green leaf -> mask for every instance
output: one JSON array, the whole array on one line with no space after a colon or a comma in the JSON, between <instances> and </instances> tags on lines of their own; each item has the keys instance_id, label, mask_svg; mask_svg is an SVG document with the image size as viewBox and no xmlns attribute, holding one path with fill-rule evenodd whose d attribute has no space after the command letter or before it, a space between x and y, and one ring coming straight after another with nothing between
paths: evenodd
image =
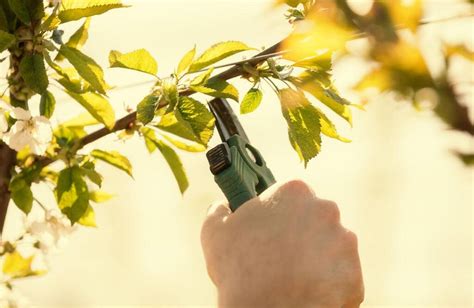
<instances>
[{"instance_id":1,"label":"green leaf","mask_svg":"<svg viewBox=\"0 0 474 308\"><path fill-rule=\"evenodd\" d=\"M154 95L147 95L137 106L137 119L142 123L145 125L152 121L154 117L157 104L158 100L159 97L158 97Z\"/></svg>"},{"instance_id":2,"label":"green leaf","mask_svg":"<svg viewBox=\"0 0 474 308\"><path fill-rule=\"evenodd\" d=\"M205 85L197 86L190 86L191 89L197 92L199 92L210 96L224 98L229 98L234 100L238 102L239 98L239 94L237 89L235 87L224 80L217 78L211 78Z\"/></svg>"},{"instance_id":3,"label":"green leaf","mask_svg":"<svg viewBox=\"0 0 474 308\"><path fill-rule=\"evenodd\" d=\"M202 152L206 150L206 146L203 145L198 143L189 144L178 140L171 137L165 134L161 134L165 139L177 148L188 152Z\"/></svg>"},{"instance_id":4,"label":"green leaf","mask_svg":"<svg viewBox=\"0 0 474 308\"><path fill-rule=\"evenodd\" d=\"M196 48L194 45L194 48L190 50L183 56L178 65L178 67L176 73L179 76L187 70L192 62L194 58L196 52Z\"/></svg>"},{"instance_id":5,"label":"green leaf","mask_svg":"<svg viewBox=\"0 0 474 308\"><path fill-rule=\"evenodd\" d=\"M52 93L48 91L46 91L42 94L40 102L40 114L48 118L49 118L53 115L56 103L56 101Z\"/></svg>"},{"instance_id":6,"label":"green leaf","mask_svg":"<svg viewBox=\"0 0 474 308\"><path fill-rule=\"evenodd\" d=\"M243 99L240 105L240 110L241 114L246 114L252 112L257 109L261 102L263 95L261 91L259 89L255 88L251 88L246 94Z\"/></svg>"},{"instance_id":7,"label":"green leaf","mask_svg":"<svg viewBox=\"0 0 474 308\"><path fill-rule=\"evenodd\" d=\"M0 30L0 52L2 52L10 47L16 40L15 36L2 30Z\"/></svg>"},{"instance_id":8,"label":"green leaf","mask_svg":"<svg viewBox=\"0 0 474 308\"><path fill-rule=\"evenodd\" d=\"M62 212L68 217L72 224L78 221L87 211L89 204L89 194L86 182L83 178L81 170L78 166L73 166L62 170L59 174L57 185L55 192L58 205Z\"/></svg>"},{"instance_id":9,"label":"green leaf","mask_svg":"<svg viewBox=\"0 0 474 308\"><path fill-rule=\"evenodd\" d=\"M320 117L317 111L306 98L302 92L296 91L288 88L279 91L279 96L283 115L287 122L289 137L292 145L306 166L308 162L320 152L321 144L321 130Z\"/></svg>"},{"instance_id":10,"label":"green leaf","mask_svg":"<svg viewBox=\"0 0 474 308\"><path fill-rule=\"evenodd\" d=\"M191 64L189 68L189 72L194 72L211 65L223 59L233 55L237 53L251 49L245 44L241 42L235 41L228 41L215 44L208 49L197 59Z\"/></svg>"},{"instance_id":11,"label":"green leaf","mask_svg":"<svg viewBox=\"0 0 474 308\"><path fill-rule=\"evenodd\" d=\"M86 19L82 26L71 36L66 44L69 47L79 49L85 44L88 39L88 30L90 26L90 18L86 18Z\"/></svg>"},{"instance_id":12,"label":"green leaf","mask_svg":"<svg viewBox=\"0 0 474 308\"><path fill-rule=\"evenodd\" d=\"M335 126L332 122L322 111L315 107L313 107L316 111L317 112L320 119L321 128L321 132L325 135L332 138L339 140L347 143L352 141L348 139L339 135Z\"/></svg>"},{"instance_id":13,"label":"green leaf","mask_svg":"<svg viewBox=\"0 0 474 308\"><path fill-rule=\"evenodd\" d=\"M120 0L89 0L85 1L69 0L62 0L58 16L63 23L80 19L84 17L88 17L96 15L102 14L112 9L119 8L128 7L122 4Z\"/></svg>"},{"instance_id":14,"label":"green leaf","mask_svg":"<svg viewBox=\"0 0 474 308\"><path fill-rule=\"evenodd\" d=\"M8 32L9 30L9 24L7 16L4 11L1 1L0 2L0 31L3 31Z\"/></svg>"},{"instance_id":15,"label":"green leaf","mask_svg":"<svg viewBox=\"0 0 474 308\"><path fill-rule=\"evenodd\" d=\"M141 130L145 138L149 142L154 144L156 148L158 148L164 157L171 169L174 175L179 187L181 194L185 192L189 185L189 183L182 163L179 157L173 149L167 145L161 140L157 139L153 130L144 126Z\"/></svg>"},{"instance_id":16,"label":"green leaf","mask_svg":"<svg viewBox=\"0 0 474 308\"><path fill-rule=\"evenodd\" d=\"M139 71L150 74L156 76L158 69L158 65L156 61L153 57L147 50L143 49L139 49L128 53L123 54L116 50L112 50L109 55L109 59L110 67L117 67L129 69Z\"/></svg>"},{"instance_id":17,"label":"green leaf","mask_svg":"<svg viewBox=\"0 0 474 308\"><path fill-rule=\"evenodd\" d=\"M174 78L165 78L167 79L163 79L161 85L163 93L162 98L167 102L168 106L167 111L173 111L178 102L179 96L179 95L176 82Z\"/></svg>"},{"instance_id":18,"label":"green leaf","mask_svg":"<svg viewBox=\"0 0 474 308\"><path fill-rule=\"evenodd\" d=\"M8 32L15 29L17 25L17 19L15 14L11 9L8 0L0 0L0 8L2 9L4 17L5 18L2 22L2 26L1 30Z\"/></svg>"},{"instance_id":19,"label":"green leaf","mask_svg":"<svg viewBox=\"0 0 474 308\"><path fill-rule=\"evenodd\" d=\"M329 72L332 68L332 53L330 52L325 52L325 53L303 59L292 64L293 66L298 67L307 68L312 70L316 70Z\"/></svg>"},{"instance_id":20,"label":"green leaf","mask_svg":"<svg viewBox=\"0 0 474 308\"><path fill-rule=\"evenodd\" d=\"M86 177L92 182L98 186L101 187L102 183L102 177L95 169L95 165L93 162L89 161L82 166L81 170ZM90 196L90 197L92 201L92 196ZM92 193L89 194L93 194L93 191Z\"/></svg>"},{"instance_id":21,"label":"green leaf","mask_svg":"<svg viewBox=\"0 0 474 308\"><path fill-rule=\"evenodd\" d=\"M20 175L13 178L9 186L9 189L11 193L11 197L14 202L20 210L22 210L27 215L31 210L33 202L33 195L30 187L32 183L29 183Z\"/></svg>"},{"instance_id":22,"label":"green leaf","mask_svg":"<svg viewBox=\"0 0 474 308\"><path fill-rule=\"evenodd\" d=\"M2 270L3 274L7 275L13 279L15 279L37 275L43 274L44 271L37 270L33 270L32 265L34 258L34 254L26 258L21 255L16 249L15 251L7 253L5 255L3 258L3 265Z\"/></svg>"},{"instance_id":23,"label":"green leaf","mask_svg":"<svg viewBox=\"0 0 474 308\"><path fill-rule=\"evenodd\" d=\"M8 0L11 9L15 14L18 18L20 20L25 24L29 24L31 23L31 19L29 11L28 12L27 2L23 0L19 1L20 0Z\"/></svg>"},{"instance_id":24,"label":"green leaf","mask_svg":"<svg viewBox=\"0 0 474 308\"><path fill-rule=\"evenodd\" d=\"M173 112L163 115L157 127L165 131L178 136L201 144L206 146L213 134L215 119L209 110L202 104L196 100L189 97L180 97L177 109Z\"/></svg>"},{"instance_id":25,"label":"green leaf","mask_svg":"<svg viewBox=\"0 0 474 308\"><path fill-rule=\"evenodd\" d=\"M213 67L209 68L209 69L195 77L190 83L191 86L199 86L205 84L209 79L214 69Z\"/></svg>"},{"instance_id":26,"label":"green leaf","mask_svg":"<svg viewBox=\"0 0 474 308\"><path fill-rule=\"evenodd\" d=\"M84 214L83 215L77 222L82 225L88 227L97 227L97 226L95 218L95 213L93 209L89 204Z\"/></svg>"},{"instance_id":27,"label":"green leaf","mask_svg":"<svg viewBox=\"0 0 474 308\"><path fill-rule=\"evenodd\" d=\"M47 88L49 83L42 55L36 54L28 54L23 57L20 63L19 67L21 75L25 81L28 86L37 93L42 94Z\"/></svg>"},{"instance_id":28,"label":"green leaf","mask_svg":"<svg viewBox=\"0 0 474 308\"><path fill-rule=\"evenodd\" d=\"M88 39L89 35L88 34L88 30L90 26L90 18L86 18L85 22L83 23L81 27L77 29L75 33L69 38L65 45L69 47L74 48L79 50L85 44ZM55 60L60 61L64 59L64 58L61 53L58 53Z\"/></svg>"},{"instance_id":29,"label":"green leaf","mask_svg":"<svg viewBox=\"0 0 474 308\"><path fill-rule=\"evenodd\" d=\"M116 151L111 151L107 152L102 150L97 150L97 149L90 152L91 156L101 160L124 171L128 174L133 178L132 172L132 168L131 164L127 158Z\"/></svg>"},{"instance_id":30,"label":"green leaf","mask_svg":"<svg viewBox=\"0 0 474 308\"><path fill-rule=\"evenodd\" d=\"M347 121L352 126L352 113L350 107L350 103L339 95L336 90L331 87L330 88L326 88L317 81L317 76L311 72L306 71L296 78L292 78L291 81L294 85L303 90L307 92L313 96L322 103L328 107L341 117Z\"/></svg>"},{"instance_id":31,"label":"green leaf","mask_svg":"<svg viewBox=\"0 0 474 308\"><path fill-rule=\"evenodd\" d=\"M78 102L96 119L100 122L104 124L108 129L112 129L115 124L115 114L113 109L109 102L102 96L96 93L90 92L82 94L79 94L68 91L65 92Z\"/></svg>"},{"instance_id":32,"label":"green leaf","mask_svg":"<svg viewBox=\"0 0 474 308\"><path fill-rule=\"evenodd\" d=\"M102 203L111 200L114 196L110 194L100 190L98 190L90 193L90 200L96 203Z\"/></svg>"},{"instance_id":33,"label":"green leaf","mask_svg":"<svg viewBox=\"0 0 474 308\"><path fill-rule=\"evenodd\" d=\"M104 79L104 74L102 68L91 58L81 52L77 49L62 45L59 51L59 53L65 57L74 67L82 78L83 78L97 91L103 94L105 94L107 87L107 85Z\"/></svg>"}]
</instances>

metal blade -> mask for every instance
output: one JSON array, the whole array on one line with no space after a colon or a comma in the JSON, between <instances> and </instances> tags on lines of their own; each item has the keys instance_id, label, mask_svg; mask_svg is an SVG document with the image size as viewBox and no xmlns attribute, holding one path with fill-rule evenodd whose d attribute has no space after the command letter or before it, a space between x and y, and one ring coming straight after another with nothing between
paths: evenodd
<instances>
[{"instance_id":1,"label":"metal blade","mask_svg":"<svg viewBox=\"0 0 474 308\"><path fill-rule=\"evenodd\" d=\"M237 117L234 113L230 105L226 99L222 98L216 98L208 102L211 111L216 119L216 126L220 136L221 140L224 142L232 136L237 134L243 138L249 143L249 140L244 130Z\"/></svg>"}]
</instances>

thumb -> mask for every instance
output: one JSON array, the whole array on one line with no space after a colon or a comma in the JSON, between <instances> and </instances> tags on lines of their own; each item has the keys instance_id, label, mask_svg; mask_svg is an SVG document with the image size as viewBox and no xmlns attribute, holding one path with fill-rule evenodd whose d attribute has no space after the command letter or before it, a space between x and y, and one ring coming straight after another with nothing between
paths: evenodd
<instances>
[{"instance_id":1,"label":"thumb","mask_svg":"<svg viewBox=\"0 0 474 308\"><path fill-rule=\"evenodd\" d=\"M214 203L208 208L206 221L212 222L216 222L216 223L225 221L227 217L227 216L231 214L231 211L229 207L227 202L220 201Z\"/></svg>"}]
</instances>

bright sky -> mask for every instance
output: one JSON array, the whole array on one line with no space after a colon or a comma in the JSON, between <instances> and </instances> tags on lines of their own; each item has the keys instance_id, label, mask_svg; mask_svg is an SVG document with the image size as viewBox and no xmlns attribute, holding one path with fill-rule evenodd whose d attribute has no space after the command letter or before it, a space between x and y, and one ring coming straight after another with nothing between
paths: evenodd
<instances>
[{"instance_id":1,"label":"bright sky","mask_svg":"<svg viewBox=\"0 0 474 308\"><path fill-rule=\"evenodd\" d=\"M446 131L444 125L427 113L417 113L409 106L392 102L386 97L367 107L367 112L355 111L353 130L336 120L342 132L354 141L350 144L324 139L322 152L305 170L288 143L286 128L275 99L268 90L261 107L256 113L240 117L253 143L262 153L279 180L300 176L312 183L319 197L336 200L341 208L343 223L358 234L366 287L366 305L470 307L472 288L472 174L450 155L449 149L467 147L467 141L461 136ZM103 166L106 177L104 189L118 195L111 203L96 207L99 229L81 231L74 235L67 246L51 260L51 272L44 277L25 280L18 285L34 304L45 307L121 305L213 305L215 298L213 286L207 277L199 243L200 225L209 204L223 196L213 181L203 154L182 154L192 186L182 198L164 160L157 154L150 156L141 141L135 139L123 144L113 136L95 144L89 148L121 149L134 164L135 181L117 171ZM138 48L147 48L159 61L159 70L163 76L172 71L181 56L195 44L202 50L213 43L230 39L243 41L255 47L268 46L284 37L290 30L282 15L282 10L272 9L269 0L247 1L136 0L131 8L116 11L93 19L90 38L85 50L106 67L108 50L115 49L125 52ZM114 90L109 97L119 111L125 105L134 105L148 92L148 86ZM109 68L106 72L109 83L120 86L147 80L146 76ZM335 79L342 85L346 84L363 69L358 61L348 60L335 69ZM431 17L443 17L466 12L452 1L436 1L429 9ZM62 95L59 104L62 119L71 117L81 108ZM473 34L472 21L464 20L457 24L450 35L459 39ZM46 202L54 202L50 193L45 191L39 196ZM446 31L446 25L440 25L429 31ZM241 93L249 86L239 82ZM13 218L19 214L12 211L8 214Z\"/></svg>"}]
</instances>

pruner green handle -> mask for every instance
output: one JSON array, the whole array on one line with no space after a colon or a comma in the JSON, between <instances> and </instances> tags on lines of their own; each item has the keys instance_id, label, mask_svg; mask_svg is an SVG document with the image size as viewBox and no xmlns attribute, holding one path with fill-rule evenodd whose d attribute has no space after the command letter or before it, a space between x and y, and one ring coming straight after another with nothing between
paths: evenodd
<instances>
[{"instance_id":1,"label":"pruner green handle","mask_svg":"<svg viewBox=\"0 0 474 308\"><path fill-rule=\"evenodd\" d=\"M259 151L239 135L233 135L224 142L216 146L207 153L207 157L210 164L211 171L214 175L215 180L225 195L233 212L240 206L247 201L255 197L264 191L275 182L274 176L268 167Z\"/></svg>"}]
</instances>

